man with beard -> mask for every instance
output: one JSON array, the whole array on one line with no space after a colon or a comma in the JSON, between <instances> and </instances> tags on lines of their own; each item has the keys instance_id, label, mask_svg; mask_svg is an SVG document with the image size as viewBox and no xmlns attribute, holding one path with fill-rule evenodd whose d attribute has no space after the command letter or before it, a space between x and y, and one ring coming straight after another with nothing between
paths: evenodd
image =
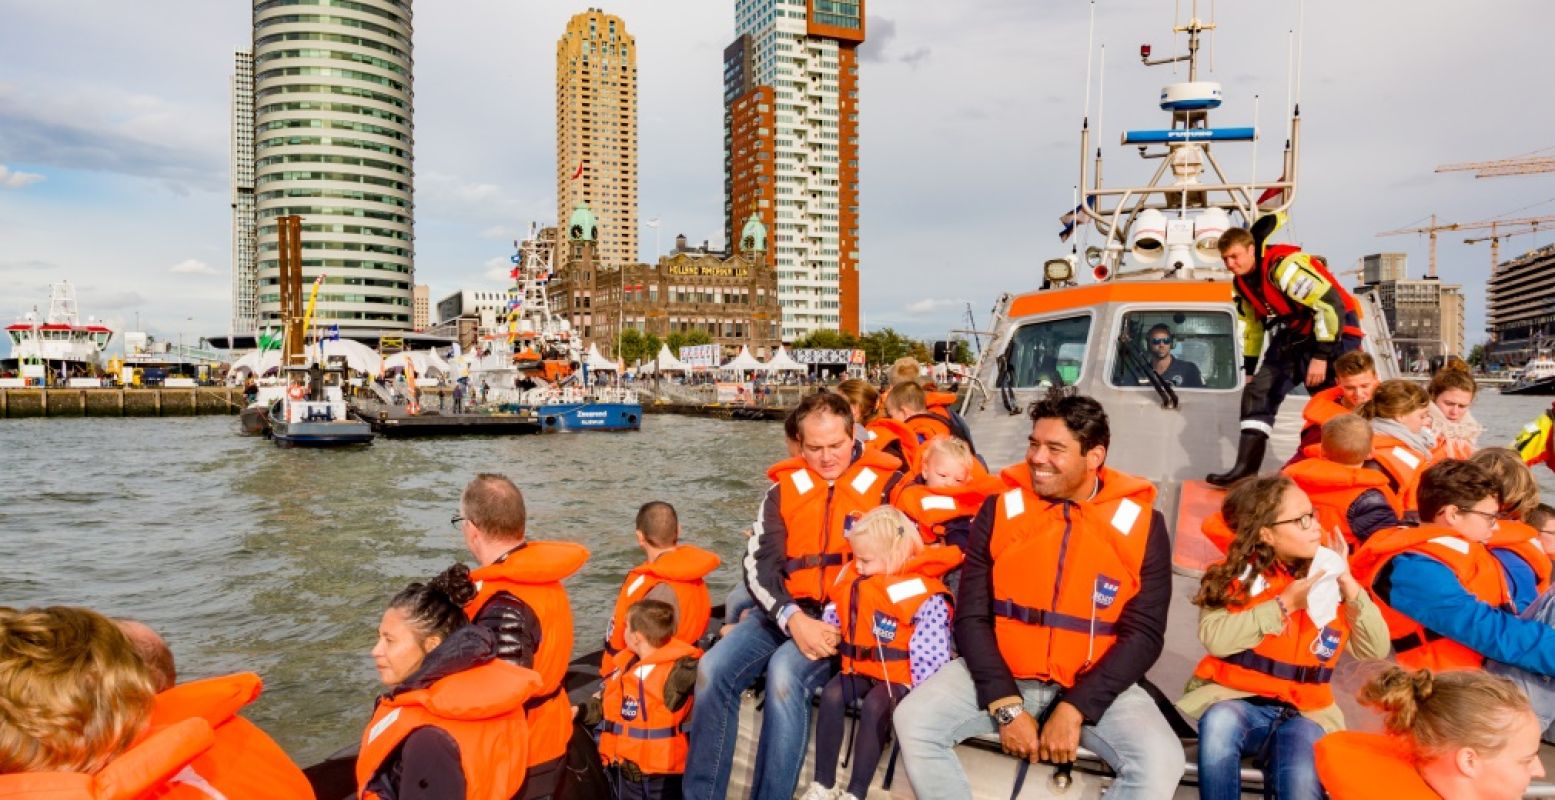
<instances>
[{"instance_id":1,"label":"man with beard","mask_svg":"<svg viewBox=\"0 0 1555 800\"><path fill-rule=\"evenodd\" d=\"M921 797L969 797L972 791L953 746L973 736L998 732L1005 752L1029 762L1070 763L1081 744L1102 756L1117 773L1108 798L1170 798L1186 764L1180 742L1148 693L1137 685L1162 651L1171 591L1170 542L1162 515L1152 507L1156 489L1148 482L1104 466L1110 435L1106 413L1094 398L1050 394L1031 408L1032 423L1025 460L1002 471L1009 489L986 500L972 526L956 607L955 636L961 656L909 694L896 712L895 728L914 793Z\"/></svg>"}]
</instances>

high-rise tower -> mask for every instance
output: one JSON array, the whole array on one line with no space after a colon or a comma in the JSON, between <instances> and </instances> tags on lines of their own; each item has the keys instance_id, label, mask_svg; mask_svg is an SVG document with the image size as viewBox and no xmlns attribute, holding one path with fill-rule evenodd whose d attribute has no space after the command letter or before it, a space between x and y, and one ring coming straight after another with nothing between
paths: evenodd
<instances>
[{"instance_id":1,"label":"high-rise tower","mask_svg":"<svg viewBox=\"0 0 1555 800\"><path fill-rule=\"evenodd\" d=\"M768 255L778 269L783 339L787 342L819 329L859 332L858 227L858 46L865 39L864 0L736 0L736 40L724 51L726 232L730 237L755 212L774 236Z\"/></svg>"},{"instance_id":2,"label":"high-rise tower","mask_svg":"<svg viewBox=\"0 0 1555 800\"><path fill-rule=\"evenodd\" d=\"M576 207L587 206L599 220L600 236L596 249L600 265L614 268L638 262L638 224L637 83L635 43L621 19L594 8L573 16L557 45L557 94L557 221L568 220Z\"/></svg>"},{"instance_id":3,"label":"high-rise tower","mask_svg":"<svg viewBox=\"0 0 1555 800\"><path fill-rule=\"evenodd\" d=\"M253 8L254 136L254 194L257 211L258 306L261 325L279 315L277 217L294 214L302 216L302 273L306 284L321 274L328 275L318 297L318 319L348 329L409 330L412 326L413 247L412 0L364 0L301 4L284 0L255 0Z\"/></svg>"},{"instance_id":4,"label":"high-rise tower","mask_svg":"<svg viewBox=\"0 0 1555 800\"><path fill-rule=\"evenodd\" d=\"M258 328L258 280L256 260L256 213L254 193L254 110L253 55L251 49L237 50L234 57L234 72L231 83L231 163L233 234L231 331L235 333L250 333Z\"/></svg>"}]
</instances>

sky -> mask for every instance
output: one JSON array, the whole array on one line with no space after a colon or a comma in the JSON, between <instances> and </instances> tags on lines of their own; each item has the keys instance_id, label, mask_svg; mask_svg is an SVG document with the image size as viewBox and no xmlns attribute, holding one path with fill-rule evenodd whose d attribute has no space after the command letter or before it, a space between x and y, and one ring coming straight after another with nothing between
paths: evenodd
<instances>
[{"instance_id":1,"label":"sky","mask_svg":"<svg viewBox=\"0 0 1555 800\"><path fill-rule=\"evenodd\" d=\"M1187 79L1184 70L1140 65L1137 45L1151 42L1157 57L1184 48L1170 25L1186 18L1192 0L1097 0L1093 48L1087 45L1091 4L1077 0L869 1L860 69L861 271L864 324L933 339L967 325L968 306L982 326L998 294L1035 288L1043 260L1069 251L1056 236L1078 179L1079 127L1089 99L1093 129L1099 125L1108 185L1144 181L1154 166L1116 143L1123 128L1166 127L1155 101L1161 85ZM152 4L91 0L0 0L0 320L47 305L49 284L68 279L76 288L81 314L172 339L224 333L230 317L229 101L233 51L250 41L250 3L233 0L157 0ZM1468 174L1432 174L1439 163L1512 157L1555 146L1555 105L1547 102L1555 62L1545 57L1555 4L1534 0L1474 4L1396 0L1214 3L1218 30L1202 52L1201 78L1222 82L1227 102L1211 119L1218 126L1259 124L1256 174L1265 181L1279 177L1293 29L1300 28L1301 161L1291 236L1341 270L1369 252L1406 251L1412 277L1425 273L1425 236L1377 237L1379 231L1422 224L1430 216L1459 221L1555 214L1555 174L1477 180ZM416 281L430 284L433 302L458 289L501 288L513 238L555 216L555 44L568 18L589 5L569 0L421 0L414 9ZM663 249L679 234L722 242L722 50L733 37L733 0L619 0L603 9L622 17L639 46L640 219L661 218ZM1441 276L1466 287L1469 344L1482 340L1489 249L1447 232L1438 243ZM1253 175L1254 152L1246 145L1226 145L1214 153L1235 176ZM1503 241L1503 257L1555 241L1553 231ZM644 261L656 250L652 229L640 236Z\"/></svg>"}]
</instances>

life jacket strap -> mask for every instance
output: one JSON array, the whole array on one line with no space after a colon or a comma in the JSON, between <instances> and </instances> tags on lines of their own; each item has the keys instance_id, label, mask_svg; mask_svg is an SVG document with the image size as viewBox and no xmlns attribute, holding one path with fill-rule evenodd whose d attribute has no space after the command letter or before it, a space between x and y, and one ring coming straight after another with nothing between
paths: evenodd
<instances>
[{"instance_id":1,"label":"life jacket strap","mask_svg":"<svg viewBox=\"0 0 1555 800\"><path fill-rule=\"evenodd\" d=\"M542 707L547 703L562 695L563 688L560 684L548 693L532 697L523 703L523 707L526 712L531 712L537 710Z\"/></svg>"},{"instance_id":2,"label":"life jacket strap","mask_svg":"<svg viewBox=\"0 0 1555 800\"><path fill-rule=\"evenodd\" d=\"M995 600L992 604L993 614L1031 625L1048 627L1076 632L1110 636L1115 634L1115 623L1107 621L1087 619L1054 611L1031 608L1006 600Z\"/></svg>"},{"instance_id":3,"label":"life jacket strap","mask_svg":"<svg viewBox=\"0 0 1555 800\"><path fill-rule=\"evenodd\" d=\"M807 569L840 566L844 563L844 556L840 553L825 553L823 554L809 554L796 558L792 558L785 562L784 568L787 573L792 574Z\"/></svg>"},{"instance_id":4,"label":"life jacket strap","mask_svg":"<svg viewBox=\"0 0 1555 800\"><path fill-rule=\"evenodd\" d=\"M910 653L904 649L884 646L878 649L871 647L862 647L849 642L838 642L838 652L842 657L858 661L882 661L890 662L905 661L910 659Z\"/></svg>"},{"instance_id":5,"label":"life jacket strap","mask_svg":"<svg viewBox=\"0 0 1555 800\"><path fill-rule=\"evenodd\" d=\"M601 723L601 732L641 740L659 740L673 738L684 732L682 725L656 728L643 728L623 725L617 722L607 720Z\"/></svg>"},{"instance_id":6,"label":"life jacket strap","mask_svg":"<svg viewBox=\"0 0 1555 800\"><path fill-rule=\"evenodd\" d=\"M1325 684L1331 681L1334 669L1322 666L1301 666L1275 660L1251 651L1243 651L1220 658L1226 663L1261 673L1277 679L1304 684Z\"/></svg>"},{"instance_id":7,"label":"life jacket strap","mask_svg":"<svg viewBox=\"0 0 1555 800\"><path fill-rule=\"evenodd\" d=\"M1432 631L1426 630L1422 633L1411 633L1399 638L1390 640L1394 651L1399 654L1425 646L1444 637Z\"/></svg>"}]
</instances>

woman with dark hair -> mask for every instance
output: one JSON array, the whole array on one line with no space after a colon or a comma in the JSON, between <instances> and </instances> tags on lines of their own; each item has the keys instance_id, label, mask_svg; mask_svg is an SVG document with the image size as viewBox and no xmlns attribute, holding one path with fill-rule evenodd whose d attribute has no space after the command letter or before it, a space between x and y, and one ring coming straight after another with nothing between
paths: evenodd
<instances>
[{"instance_id":1,"label":"woman with dark hair","mask_svg":"<svg viewBox=\"0 0 1555 800\"><path fill-rule=\"evenodd\" d=\"M356 771L360 797L387 800L428 800L457 797L473 800L509 800L521 789L527 766L527 728L524 705L541 683L537 673L497 658L495 637L489 629L470 624L461 607L476 595L467 567L457 563L428 583L413 583L394 596L383 616L372 654L380 679L390 690L380 697L362 740Z\"/></svg>"},{"instance_id":2,"label":"woman with dark hair","mask_svg":"<svg viewBox=\"0 0 1555 800\"><path fill-rule=\"evenodd\" d=\"M1387 628L1379 610L1347 570L1342 537L1334 537L1338 552L1322 548L1323 533L1307 496L1288 476L1252 476L1232 485L1220 513L1235 535L1225 560L1207 569L1195 602L1200 608L1199 635L1207 650L1178 705L1186 714L1199 717L1198 765L1201 797L1211 800L1234 800L1241 797L1240 765L1243 757L1253 756L1275 796L1289 799L1322 797L1312 759L1312 745L1326 733L1344 727L1330 685L1334 667L1346 646L1359 658L1384 658L1390 649Z\"/></svg>"}]
</instances>

